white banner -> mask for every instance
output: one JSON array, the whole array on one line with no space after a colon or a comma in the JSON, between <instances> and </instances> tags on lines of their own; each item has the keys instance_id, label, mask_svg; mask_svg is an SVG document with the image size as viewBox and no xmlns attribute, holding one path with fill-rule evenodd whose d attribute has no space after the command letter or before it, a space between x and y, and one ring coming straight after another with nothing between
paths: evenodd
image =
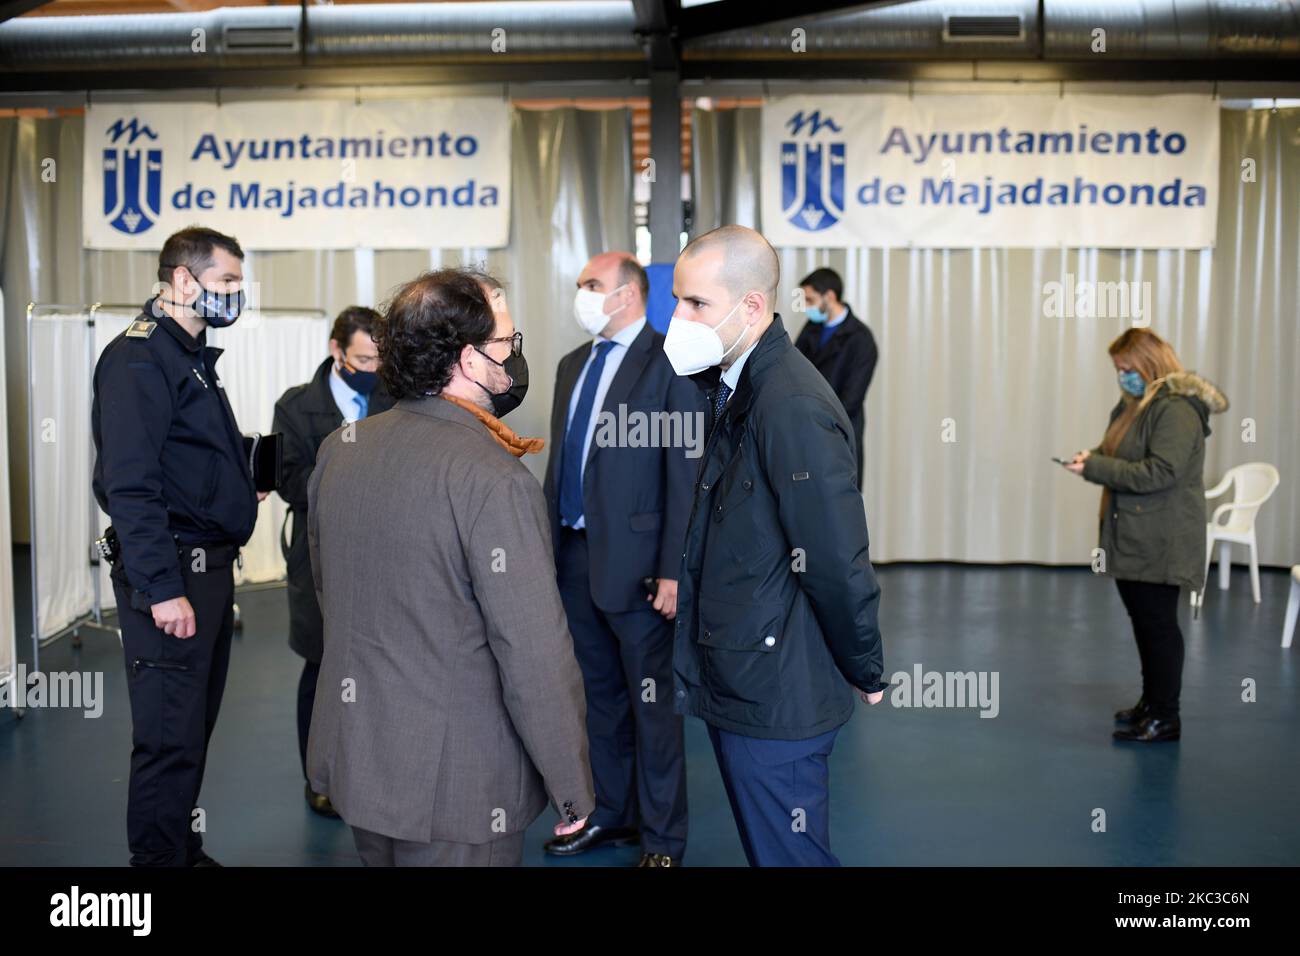
<instances>
[{"instance_id":1,"label":"white banner","mask_svg":"<svg viewBox=\"0 0 1300 956\"><path fill-rule=\"evenodd\" d=\"M1058 247L1202 248L1214 245L1219 177L1219 119L1217 103L1204 94L1160 96L1081 95L795 96L766 100L762 118L762 222L765 235L776 246L831 247Z\"/></svg>"},{"instance_id":2,"label":"white banner","mask_svg":"<svg viewBox=\"0 0 1300 956\"><path fill-rule=\"evenodd\" d=\"M454 100L379 100L363 103L314 100L212 104L125 104L88 107L85 122L83 214L85 248L158 250L171 232L199 223L232 235L247 249L502 247L508 242L510 193L510 105L500 98L463 98Z\"/></svg>"}]
</instances>

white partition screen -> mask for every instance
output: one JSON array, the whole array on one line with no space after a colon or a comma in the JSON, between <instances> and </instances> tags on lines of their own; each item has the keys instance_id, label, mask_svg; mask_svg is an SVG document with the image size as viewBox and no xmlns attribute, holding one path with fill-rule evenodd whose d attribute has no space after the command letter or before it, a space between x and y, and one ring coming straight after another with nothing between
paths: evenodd
<instances>
[{"instance_id":1,"label":"white partition screen","mask_svg":"<svg viewBox=\"0 0 1300 956\"><path fill-rule=\"evenodd\" d=\"M93 498L91 494L90 379L87 366L93 359L89 310L63 312L33 311L29 323L29 359L31 378L29 433L30 441L33 595L37 637L43 640L67 628L92 610L94 599L91 559Z\"/></svg>"},{"instance_id":2,"label":"white partition screen","mask_svg":"<svg viewBox=\"0 0 1300 956\"><path fill-rule=\"evenodd\" d=\"M10 511L8 461L8 435L6 407L4 337L0 334L0 687L8 685L8 699L12 701L15 687L16 650L14 618L15 612L12 567L12 531L10 523ZM4 314L3 292L0 292L0 317Z\"/></svg>"}]
</instances>

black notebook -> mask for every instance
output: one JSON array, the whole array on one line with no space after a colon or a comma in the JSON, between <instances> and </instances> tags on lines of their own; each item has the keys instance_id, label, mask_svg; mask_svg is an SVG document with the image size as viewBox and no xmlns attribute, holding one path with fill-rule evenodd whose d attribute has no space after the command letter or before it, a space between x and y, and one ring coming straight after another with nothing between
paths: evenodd
<instances>
[{"instance_id":1,"label":"black notebook","mask_svg":"<svg viewBox=\"0 0 1300 956\"><path fill-rule=\"evenodd\" d=\"M256 490L260 492L269 492L280 488L282 463L282 435L279 433L243 435L245 450L254 479Z\"/></svg>"}]
</instances>

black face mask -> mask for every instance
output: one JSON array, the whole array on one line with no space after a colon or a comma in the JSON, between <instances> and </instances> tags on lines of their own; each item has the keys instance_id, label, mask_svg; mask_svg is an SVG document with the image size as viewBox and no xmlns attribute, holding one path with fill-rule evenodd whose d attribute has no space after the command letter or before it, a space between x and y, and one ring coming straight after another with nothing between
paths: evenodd
<instances>
[{"instance_id":1,"label":"black face mask","mask_svg":"<svg viewBox=\"0 0 1300 956\"><path fill-rule=\"evenodd\" d=\"M239 318L245 303L245 297L242 289L232 293L221 293L201 287L200 294L196 300L188 305L171 300L161 300L179 308L190 308L211 327L218 328L227 327L234 324Z\"/></svg>"},{"instance_id":2,"label":"black face mask","mask_svg":"<svg viewBox=\"0 0 1300 956\"><path fill-rule=\"evenodd\" d=\"M338 367L341 379L351 388L362 395L368 395L373 392L379 381L378 372L356 370L344 359Z\"/></svg>"},{"instance_id":3,"label":"black face mask","mask_svg":"<svg viewBox=\"0 0 1300 956\"><path fill-rule=\"evenodd\" d=\"M518 407L522 402L528 390L528 368L526 360L521 353L517 355L512 352L504 362L498 362L480 349L475 349L486 358L504 369L511 381L511 385L503 393L494 393L480 383L475 381L490 397L493 413L497 418L501 418Z\"/></svg>"}]
</instances>

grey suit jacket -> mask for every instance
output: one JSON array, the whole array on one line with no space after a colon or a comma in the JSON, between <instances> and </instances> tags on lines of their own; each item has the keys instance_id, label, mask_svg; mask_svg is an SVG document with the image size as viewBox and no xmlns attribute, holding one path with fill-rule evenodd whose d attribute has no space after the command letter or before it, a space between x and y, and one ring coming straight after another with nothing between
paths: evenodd
<instances>
[{"instance_id":1,"label":"grey suit jacket","mask_svg":"<svg viewBox=\"0 0 1300 956\"><path fill-rule=\"evenodd\" d=\"M308 537L313 571L324 619L324 651L309 740L308 775L313 789L328 796L346 823L402 840L484 843L526 828L549 802L583 817L595 808L586 734L583 684L557 587L546 505L539 485L521 462L502 449L473 415L439 397L400 401L393 409L333 432L323 443L308 488Z\"/></svg>"}]
</instances>

